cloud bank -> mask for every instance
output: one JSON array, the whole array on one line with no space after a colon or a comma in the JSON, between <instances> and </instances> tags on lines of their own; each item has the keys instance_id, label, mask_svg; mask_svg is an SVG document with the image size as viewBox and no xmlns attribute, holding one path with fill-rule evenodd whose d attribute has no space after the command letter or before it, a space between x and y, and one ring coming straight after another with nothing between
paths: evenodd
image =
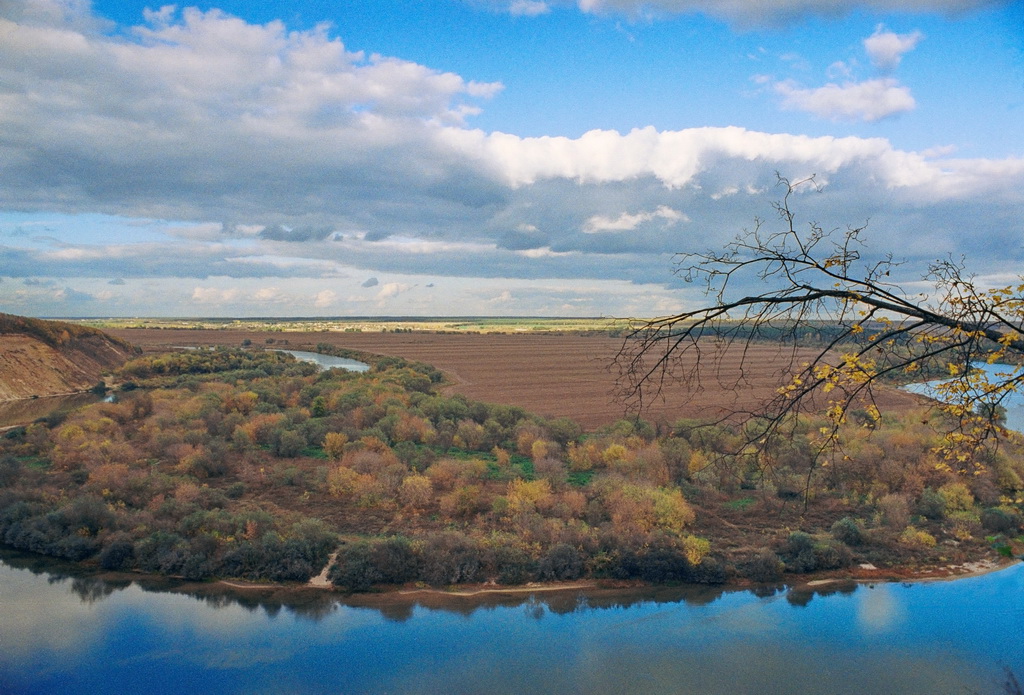
<instances>
[{"instance_id":1,"label":"cloud bank","mask_svg":"<svg viewBox=\"0 0 1024 695\"><path fill-rule=\"evenodd\" d=\"M884 241L901 240L894 252L917 260L957 251L1006 263L1021 256L1019 208L1024 201L1024 159L969 159L900 150L884 139L767 133L740 127L595 130L578 137L527 137L473 128L473 115L503 88L400 59L349 51L328 26L293 32L279 22L254 25L216 10L148 11L143 24L115 31L91 15L85 2L32 1L0 5L0 204L0 209L59 214L101 213L122 221L122 235L102 241L68 232L55 236L0 229L0 273L12 278L83 278L60 289L4 282L10 301L29 302L36 292L94 308L174 290L194 306L240 311L247 302L335 313L351 309L416 311L429 305L432 287L459 292L468 313L509 304L511 312L577 310L602 293L595 281L637 286L619 308L664 306L679 284L671 274L672 253L721 244L771 210L777 172L794 179L814 174L822 192L799 196L800 214L832 226L870 222ZM913 96L890 75L814 88L783 80L771 86L787 106L830 119L877 120L915 108ZM922 37L879 29L863 44L878 70L893 70ZM644 4L667 11L740 12L748 3L666 2ZM856 3L781 3L789 11L845 11ZM527 308L524 282L563 284ZM588 12L638 10L634 3L593 1L580 4ZM932 2L927 6L954 11L976 3ZM522 15L541 12L540 3L514 3Z\"/></svg>"}]
</instances>

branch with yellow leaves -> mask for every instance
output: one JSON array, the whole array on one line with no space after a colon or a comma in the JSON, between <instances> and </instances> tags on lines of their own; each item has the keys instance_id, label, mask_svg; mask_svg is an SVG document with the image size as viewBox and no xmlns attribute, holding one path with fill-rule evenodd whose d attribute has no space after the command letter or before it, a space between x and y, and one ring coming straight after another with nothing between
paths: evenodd
<instances>
[{"instance_id":1,"label":"branch with yellow leaves","mask_svg":"<svg viewBox=\"0 0 1024 695\"><path fill-rule=\"evenodd\" d=\"M815 221L799 227L791 202L798 188L816 186L813 177L795 183L779 177L786 194L774 207L781 224L760 220L722 249L678 255L676 272L687 282L702 285L708 304L670 316L634 322L616 358L620 397L638 413L660 396L667 381L681 380L698 388L707 379L723 346L740 350L742 380L751 345L769 340L790 349L789 376L772 398L753 411L733 414L763 421L745 450L759 452L775 437L785 437L801 414L824 413L828 421L817 443L819 455L836 445L838 432L853 408L860 408L876 421L880 416L875 403L875 387L897 374L909 379L926 363L944 365L951 379L938 390L949 427L945 453L958 470L968 470L973 449L1008 434L999 419L999 404L1024 385L1022 369L1013 367L993 383L972 367L977 362L1024 362L1024 284L984 291L966 274L964 263L949 259L933 262L922 278L931 289L928 294L907 293L893 278L901 265L890 255L872 262L864 261L864 226L827 230ZM804 338L809 332L818 337L812 346Z\"/></svg>"}]
</instances>

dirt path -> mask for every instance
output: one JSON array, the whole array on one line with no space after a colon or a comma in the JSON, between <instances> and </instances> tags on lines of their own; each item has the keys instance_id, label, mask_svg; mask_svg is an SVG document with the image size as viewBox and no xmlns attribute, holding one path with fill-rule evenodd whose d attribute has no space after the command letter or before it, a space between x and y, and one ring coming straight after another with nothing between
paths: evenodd
<instances>
[{"instance_id":1,"label":"dirt path","mask_svg":"<svg viewBox=\"0 0 1024 695\"><path fill-rule=\"evenodd\" d=\"M328 578L329 571L334 565L338 555L338 551L334 551L329 557L326 565L320 573L316 576L311 578L308 583L310 587L321 588L330 588L332 585Z\"/></svg>"}]
</instances>

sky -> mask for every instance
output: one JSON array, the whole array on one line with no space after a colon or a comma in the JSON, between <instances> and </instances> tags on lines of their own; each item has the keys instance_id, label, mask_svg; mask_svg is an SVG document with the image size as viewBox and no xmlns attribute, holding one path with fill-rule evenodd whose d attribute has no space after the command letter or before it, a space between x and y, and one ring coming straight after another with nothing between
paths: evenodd
<instances>
[{"instance_id":1,"label":"sky","mask_svg":"<svg viewBox=\"0 0 1024 695\"><path fill-rule=\"evenodd\" d=\"M220 0L176 7L135 0L0 0L0 311L33 316L313 317L318 316L657 316L676 312L708 301L676 272L678 254L720 248L759 220L775 225L772 205L784 195L777 178L816 178L790 200L801 229L813 222L838 230L866 224L866 259L892 254L902 262L893 279L913 289L930 261L961 258L981 286L1009 284L1024 272L1024 4L1017 0L428 0L412 3L389 0Z\"/></svg>"}]
</instances>

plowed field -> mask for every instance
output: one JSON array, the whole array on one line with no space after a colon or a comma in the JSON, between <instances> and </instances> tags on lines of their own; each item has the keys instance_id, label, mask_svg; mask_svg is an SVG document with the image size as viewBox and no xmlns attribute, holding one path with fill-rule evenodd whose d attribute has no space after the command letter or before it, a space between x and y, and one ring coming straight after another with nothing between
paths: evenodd
<instances>
[{"instance_id":1,"label":"plowed field","mask_svg":"<svg viewBox=\"0 0 1024 695\"><path fill-rule=\"evenodd\" d=\"M256 346L264 346L268 337L275 339L274 347L309 349L320 343L430 363L447 374L452 383L451 390L475 400L519 406L547 417L568 416L590 430L627 416L627 407L617 395L618 372L612 364L622 342L610 337L567 334L308 333L280 333L170 329L119 329L106 331L152 352L178 346L213 345L239 346L247 338ZM659 397L648 403L642 416L653 421L670 422L682 417L716 418L734 412L752 411L786 381L786 365L803 362L813 353L797 354L775 345L752 346L742 353L739 349L716 350L710 345L703 351L701 385L668 381ZM893 390L884 391L879 407L906 407L917 402L915 397ZM688 373L697 362L680 365L679 373Z\"/></svg>"}]
</instances>

